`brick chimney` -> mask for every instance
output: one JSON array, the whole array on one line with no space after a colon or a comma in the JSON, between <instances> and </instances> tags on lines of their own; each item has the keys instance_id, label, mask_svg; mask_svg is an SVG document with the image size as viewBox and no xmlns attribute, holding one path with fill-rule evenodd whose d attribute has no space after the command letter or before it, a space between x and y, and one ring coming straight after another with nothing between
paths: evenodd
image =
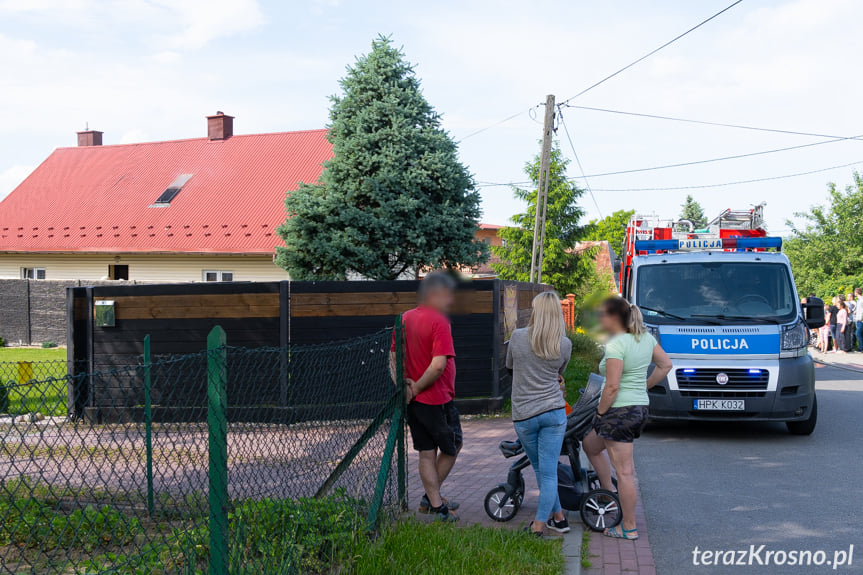
<instances>
[{"instance_id":1,"label":"brick chimney","mask_svg":"<svg viewBox=\"0 0 863 575\"><path fill-rule=\"evenodd\" d=\"M78 144L79 147L88 146L102 146L102 140L103 132L94 130L87 130L85 131L77 132Z\"/></svg>"},{"instance_id":2,"label":"brick chimney","mask_svg":"<svg viewBox=\"0 0 863 575\"><path fill-rule=\"evenodd\" d=\"M230 138L233 134L233 116L226 115L221 111L217 111L216 115L207 116L208 124L208 138L211 140L222 140Z\"/></svg>"}]
</instances>

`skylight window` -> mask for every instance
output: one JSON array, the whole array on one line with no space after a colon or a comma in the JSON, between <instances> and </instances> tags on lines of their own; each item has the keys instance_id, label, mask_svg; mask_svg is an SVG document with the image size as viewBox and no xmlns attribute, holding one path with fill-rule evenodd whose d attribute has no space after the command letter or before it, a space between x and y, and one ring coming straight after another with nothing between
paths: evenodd
<instances>
[{"instance_id":1,"label":"skylight window","mask_svg":"<svg viewBox=\"0 0 863 575\"><path fill-rule=\"evenodd\" d=\"M188 181L192 178L193 174L180 174L157 199L151 207L168 207L183 188Z\"/></svg>"}]
</instances>

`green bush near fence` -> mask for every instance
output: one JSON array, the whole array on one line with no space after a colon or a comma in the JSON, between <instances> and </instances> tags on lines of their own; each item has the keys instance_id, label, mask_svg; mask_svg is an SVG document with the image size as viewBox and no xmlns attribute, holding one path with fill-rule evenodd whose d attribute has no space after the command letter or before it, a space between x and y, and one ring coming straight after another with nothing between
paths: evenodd
<instances>
[{"instance_id":1,"label":"green bush near fence","mask_svg":"<svg viewBox=\"0 0 863 575\"><path fill-rule=\"evenodd\" d=\"M597 372L599 363L602 357L602 350L595 339L587 334L573 332L568 335L573 345L572 355L564 375L566 382L566 394L568 403L573 406L578 399L581 390L586 384L591 373Z\"/></svg>"},{"instance_id":2,"label":"green bush near fence","mask_svg":"<svg viewBox=\"0 0 863 575\"><path fill-rule=\"evenodd\" d=\"M67 513L62 510L57 499L47 495L47 491L34 489L26 491L40 496L17 497L13 495L23 491L5 483L0 489L0 520L0 548L0 554L7 545L31 552L35 564L42 563L43 572L62 572L74 566L81 556L90 554L93 558L82 565L84 573L105 572L134 575L141 573L206 573L209 553L209 530L200 517L173 521L170 527L164 522L147 522L109 506L86 506ZM349 497L341 489L336 494L318 499L280 500L266 499L235 502L229 516L230 545L232 550L229 570L232 575L260 573L307 574L329 573L334 565L349 565L367 539L365 533L367 505L364 501ZM170 529L170 533L155 537L156 532ZM140 546L133 543L145 540L152 542Z\"/></svg>"}]
</instances>

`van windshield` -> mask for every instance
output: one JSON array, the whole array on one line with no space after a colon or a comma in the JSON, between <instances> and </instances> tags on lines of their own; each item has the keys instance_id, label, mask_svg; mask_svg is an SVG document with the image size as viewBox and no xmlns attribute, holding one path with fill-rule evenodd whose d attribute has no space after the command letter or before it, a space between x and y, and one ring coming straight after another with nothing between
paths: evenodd
<instances>
[{"instance_id":1,"label":"van windshield","mask_svg":"<svg viewBox=\"0 0 863 575\"><path fill-rule=\"evenodd\" d=\"M759 322L784 323L793 321L799 312L799 303L795 297L789 272L786 265L760 262L693 262L689 263L646 265L637 268L636 302L641 308L647 323L678 323L687 322L744 323Z\"/></svg>"}]
</instances>

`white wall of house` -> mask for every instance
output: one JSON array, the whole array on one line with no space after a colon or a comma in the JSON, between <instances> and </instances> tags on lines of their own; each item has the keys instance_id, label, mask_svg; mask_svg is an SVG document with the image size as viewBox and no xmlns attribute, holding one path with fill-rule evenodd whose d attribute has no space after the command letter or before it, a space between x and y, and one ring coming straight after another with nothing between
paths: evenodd
<instances>
[{"instance_id":1,"label":"white wall of house","mask_svg":"<svg viewBox=\"0 0 863 575\"><path fill-rule=\"evenodd\" d=\"M287 272L274 264L272 255L198 255L176 254L150 255L124 254L5 254L0 253L0 279L20 279L24 268L32 269L36 268L45 269L44 280L101 280L109 276L109 265L128 265L129 280L148 282L203 282L205 271L228 272L233 273L233 281L275 281L289 279Z\"/></svg>"}]
</instances>

